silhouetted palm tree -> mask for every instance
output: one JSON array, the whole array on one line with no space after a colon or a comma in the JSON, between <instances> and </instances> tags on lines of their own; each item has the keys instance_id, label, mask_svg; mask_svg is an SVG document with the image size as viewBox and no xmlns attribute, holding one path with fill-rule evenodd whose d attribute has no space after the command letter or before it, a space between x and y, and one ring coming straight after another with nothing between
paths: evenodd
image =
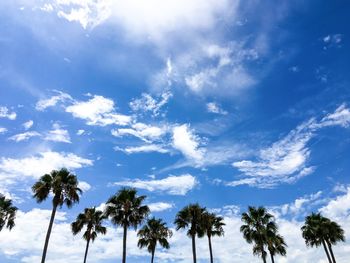
<instances>
[{"instance_id":1,"label":"silhouetted palm tree","mask_svg":"<svg viewBox=\"0 0 350 263\"><path fill-rule=\"evenodd\" d=\"M286 255L286 248L287 246L282 236L274 232L270 232L270 234L268 230L267 239L267 245L270 255L272 263L274 263L274 256L277 254L284 256Z\"/></svg>"},{"instance_id":2,"label":"silhouetted palm tree","mask_svg":"<svg viewBox=\"0 0 350 263\"><path fill-rule=\"evenodd\" d=\"M137 196L137 193L136 189L130 188L123 188L106 202L105 215L110 218L113 224L123 226L123 251L122 262L125 263L126 261L126 252L127 230L129 227L133 227L136 230L138 226L142 223L149 213L149 209L148 206L142 204L146 197L147 196Z\"/></svg>"},{"instance_id":3,"label":"silhouetted palm tree","mask_svg":"<svg viewBox=\"0 0 350 263\"><path fill-rule=\"evenodd\" d=\"M324 217L319 213L313 213L306 217L304 226L301 228L303 237L307 246L316 247L320 246L322 244L328 259L329 263L336 263L332 247L335 244L339 241L345 241L344 232L342 228L336 223L325 217Z\"/></svg>"},{"instance_id":4,"label":"silhouetted palm tree","mask_svg":"<svg viewBox=\"0 0 350 263\"><path fill-rule=\"evenodd\" d=\"M32 190L34 194L33 196L36 200L39 203L43 202L52 193L53 197L52 201L53 205L50 221L46 236L41 262L44 263L45 262L48 245L53 224L57 208L61 207L65 204L69 209L74 203L79 202L79 194L83 192L78 187L78 181L76 176L70 173L67 169L64 168L60 170L53 170L50 174L46 174L41 177L38 182L33 185Z\"/></svg>"},{"instance_id":5,"label":"silhouetted palm tree","mask_svg":"<svg viewBox=\"0 0 350 263\"><path fill-rule=\"evenodd\" d=\"M223 227L225 224L223 221L223 217L217 216L213 213L210 213L206 211L202 214L201 227L203 231L202 235L206 234L208 238L210 257L210 262L213 263L213 258L212 245L211 238L214 236L223 236L224 232Z\"/></svg>"},{"instance_id":6,"label":"silhouetted palm tree","mask_svg":"<svg viewBox=\"0 0 350 263\"><path fill-rule=\"evenodd\" d=\"M153 217L147 221L147 224L142 227L138 232L139 241L138 242L138 247L142 248L147 247L148 251L150 252L152 256L151 259L151 263L155 262L154 261L154 258L155 250L158 242L163 248L169 249L170 245L169 246L168 240L172 235L172 231L167 227L165 222L162 221L162 219L156 219Z\"/></svg>"},{"instance_id":7,"label":"silhouetted palm tree","mask_svg":"<svg viewBox=\"0 0 350 263\"><path fill-rule=\"evenodd\" d=\"M86 230L83 235L83 238L87 241L84 258L84 263L86 263L87 256L89 247L90 241L94 242L98 234L106 234L107 230L102 224L103 220L106 219L102 211L97 210L95 209L97 208L94 207L90 208L85 208L83 213L81 213L77 216L76 221L71 224L71 228L74 235L78 234L83 228L85 226L86 226Z\"/></svg>"},{"instance_id":8,"label":"silhouetted palm tree","mask_svg":"<svg viewBox=\"0 0 350 263\"><path fill-rule=\"evenodd\" d=\"M202 207L197 204L191 204L185 207L177 213L174 223L176 226L176 230L189 228L188 229L187 235L192 238L192 242L193 262L196 263L196 240L195 242L196 235L203 236L203 230L201 227L201 221L202 216L206 209Z\"/></svg>"},{"instance_id":9,"label":"silhouetted palm tree","mask_svg":"<svg viewBox=\"0 0 350 263\"><path fill-rule=\"evenodd\" d=\"M244 237L249 244L254 243L253 250L253 254L257 255L262 257L264 263L266 263L266 259L267 253L265 250L265 246L267 245L267 227L272 230L273 229L277 229L277 227L273 220L273 216L267 212L264 207L259 207L257 208L249 206L248 208L248 212L242 214L242 220L245 224L241 226L240 230L243 234Z\"/></svg>"},{"instance_id":10,"label":"silhouetted palm tree","mask_svg":"<svg viewBox=\"0 0 350 263\"><path fill-rule=\"evenodd\" d=\"M6 198L4 195L0 194L0 231L5 227L9 229L10 231L15 225L15 220L17 209L17 207L13 206L12 201L12 200Z\"/></svg>"},{"instance_id":11,"label":"silhouetted palm tree","mask_svg":"<svg viewBox=\"0 0 350 263\"><path fill-rule=\"evenodd\" d=\"M325 239L329 249L333 262L334 263L336 263L335 257L333 252L332 245L336 245L338 241L340 241L344 242L345 240L344 230L335 222L330 220L329 220L325 223L326 235L326 239Z\"/></svg>"}]
</instances>

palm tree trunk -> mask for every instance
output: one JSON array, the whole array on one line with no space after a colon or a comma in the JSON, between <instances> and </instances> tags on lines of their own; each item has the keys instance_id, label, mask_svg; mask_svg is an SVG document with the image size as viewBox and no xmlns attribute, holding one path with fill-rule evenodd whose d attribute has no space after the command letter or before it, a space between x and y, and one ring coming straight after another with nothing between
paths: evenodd
<instances>
[{"instance_id":1,"label":"palm tree trunk","mask_svg":"<svg viewBox=\"0 0 350 263\"><path fill-rule=\"evenodd\" d=\"M333 261L333 263L336 263L336 260L333 252L331 243L327 240L327 244Z\"/></svg>"},{"instance_id":2,"label":"palm tree trunk","mask_svg":"<svg viewBox=\"0 0 350 263\"><path fill-rule=\"evenodd\" d=\"M55 216L57 208L57 205L53 205L53 207L52 211L49 225L46 236L43 252L42 257L41 263L45 263L47 251L48 246L51 233Z\"/></svg>"},{"instance_id":3,"label":"palm tree trunk","mask_svg":"<svg viewBox=\"0 0 350 263\"><path fill-rule=\"evenodd\" d=\"M329 263L332 263L330 256L328 251L324 240L322 240L322 243L327 256Z\"/></svg>"},{"instance_id":4,"label":"palm tree trunk","mask_svg":"<svg viewBox=\"0 0 350 263\"><path fill-rule=\"evenodd\" d=\"M273 254L270 252L271 262L274 263L275 263Z\"/></svg>"},{"instance_id":5,"label":"palm tree trunk","mask_svg":"<svg viewBox=\"0 0 350 263\"><path fill-rule=\"evenodd\" d=\"M152 250L152 254L151 263L155 262L154 261L154 259L155 249Z\"/></svg>"},{"instance_id":6,"label":"palm tree trunk","mask_svg":"<svg viewBox=\"0 0 350 263\"><path fill-rule=\"evenodd\" d=\"M213 263L213 258L212 247L211 240L211 236L208 236L209 247L210 257L210 262Z\"/></svg>"},{"instance_id":7,"label":"palm tree trunk","mask_svg":"<svg viewBox=\"0 0 350 263\"><path fill-rule=\"evenodd\" d=\"M261 249L262 253L262 258L264 263L266 263L266 257L267 253L265 251L263 245L262 247L262 251Z\"/></svg>"},{"instance_id":8,"label":"palm tree trunk","mask_svg":"<svg viewBox=\"0 0 350 263\"><path fill-rule=\"evenodd\" d=\"M84 258L84 263L86 263L87 256L89 247L90 239L90 237L87 241L87 242Z\"/></svg>"},{"instance_id":9,"label":"palm tree trunk","mask_svg":"<svg viewBox=\"0 0 350 263\"><path fill-rule=\"evenodd\" d=\"M198 262L196 260L196 246L195 239L195 235L192 235L192 245L193 259L193 263L194 263Z\"/></svg>"},{"instance_id":10,"label":"palm tree trunk","mask_svg":"<svg viewBox=\"0 0 350 263\"><path fill-rule=\"evenodd\" d=\"M128 225L124 224L123 242L123 252L122 263L126 263L126 249L127 233L127 226Z\"/></svg>"}]
</instances>

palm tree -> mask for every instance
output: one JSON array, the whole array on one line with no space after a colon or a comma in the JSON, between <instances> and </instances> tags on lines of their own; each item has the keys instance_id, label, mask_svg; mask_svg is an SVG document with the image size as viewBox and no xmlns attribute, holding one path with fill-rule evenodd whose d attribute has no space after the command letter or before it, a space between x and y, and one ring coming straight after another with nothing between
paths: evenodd
<instances>
[{"instance_id":1,"label":"palm tree","mask_svg":"<svg viewBox=\"0 0 350 263\"><path fill-rule=\"evenodd\" d=\"M102 224L103 220L106 219L102 211L98 210L97 211L95 207L90 208L85 208L83 213L81 213L77 216L76 221L71 224L71 228L74 235L78 234L86 224L87 228L83 235L83 238L87 241L84 258L84 263L86 263L86 262L89 246L90 241L94 242L97 236L97 234L101 234L105 235L107 231L106 226L105 228Z\"/></svg>"},{"instance_id":2,"label":"palm tree","mask_svg":"<svg viewBox=\"0 0 350 263\"><path fill-rule=\"evenodd\" d=\"M262 257L264 263L266 263L267 252L265 251L265 247L267 244L267 228L271 229L269 230L276 229L277 231L277 226L273 220L273 216L267 212L264 207L260 207L256 208L257 207L248 206L248 212L242 214L242 220L245 224L241 225L240 231L242 232L245 239L249 244L254 243L253 250L253 254L257 255Z\"/></svg>"},{"instance_id":3,"label":"palm tree","mask_svg":"<svg viewBox=\"0 0 350 263\"><path fill-rule=\"evenodd\" d=\"M185 207L177 213L174 223L176 226L176 230L189 228L188 229L187 235L192 238L192 242L193 262L196 263L196 243L195 241L196 235L203 236L203 230L201 227L202 216L205 211L205 208L201 207L198 203L196 204L191 204Z\"/></svg>"},{"instance_id":4,"label":"palm tree","mask_svg":"<svg viewBox=\"0 0 350 263\"><path fill-rule=\"evenodd\" d=\"M45 262L48 245L53 224L57 208L61 208L65 204L69 209L75 203L79 202L79 194L83 192L78 187L78 182L77 177L64 168L60 170L54 170L49 174L45 174L32 186L33 196L36 200L39 203L43 202L52 193L53 197L52 202L53 206L49 225L46 236L42 257L41 263Z\"/></svg>"},{"instance_id":5,"label":"palm tree","mask_svg":"<svg viewBox=\"0 0 350 263\"><path fill-rule=\"evenodd\" d=\"M15 225L15 220L17 209L17 207L13 206L12 201L12 200L6 198L4 195L0 194L0 231L5 227L9 229L10 231Z\"/></svg>"},{"instance_id":6,"label":"palm tree","mask_svg":"<svg viewBox=\"0 0 350 263\"><path fill-rule=\"evenodd\" d=\"M302 231L302 235L305 240L306 245L309 246L313 247L313 246L317 247L321 245L322 244L328 259L329 263L332 263L326 243L325 238L325 230L323 227L327 221L328 220L319 213L312 213L312 214L306 217L305 220L305 224L303 225L301 229Z\"/></svg>"},{"instance_id":7,"label":"palm tree","mask_svg":"<svg viewBox=\"0 0 350 263\"><path fill-rule=\"evenodd\" d=\"M325 223L326 235L326 239L325 239L329 249L333 262L334 263L336 263L335 257L333 252L332 245L336 245L338 241L340 241L344 242L345 240L344 230L335 222L330 220L329 220Z\"/></svg>"},{"instance_id":8,"label":"palm tree","mask_svg":"<svg viewBox=\"0 0 350 263\"><path fill-rule=\"evenodd\" d=\"M137 234L139 238L138 245L138 247L142 248L147 247L148 251L150 252L152 256L151 259L151 263L155 262L154 261L154 256L157 243L158 243L164 248L168 249L171 247L170 246L167 239L171 237L172 235L172 231L168 229L165 222L162 221L162 219L156 219L153 217L147 221L147 224L140 229Z\"/></svg>"},{"instance_id":9,"label":"palm tree","mask_svg":"<svg viewBox=\"0 0 350 263\"><path fill-rule=\"evenodd\" d=\"M328 259L329 263L335 263L335 257L333 252L332 245L334 245L339 241L344 241L345 239L344 235L344 231L338 224L323 216L319 213L313 213L306 217L304 226L301 228L303 237L307 246L316 247L320 246L322 244Z\"/></svg>"},{"instance_id":10,"label":"palm tree","mask_svg":"<svg viewBox=\"0 0 350 263\"><path fill-rule=\"evenodd\" d=\"M267 245L270 255L272 263L274 263L274 256L277 254L284 256L286 255L286 248L287 246L282 236L276 233L272 232L269 232L267 236Z\"/></svg>"},{"instance_id":11,"label":"palm tree","mask_svg":"<svg viewBox=\"0 0 350 263\"><path fill-rule=\"evenodd\" d=\"M206 211L202 214L201 227L203 231L204 232L200 234L206 234L208 238L210 257L210 262L213 263L213 258L212 247L211 238L214 236L223 236L224 232L223 227L225 224L223 221L223 217L217 216L213 213L210 213Z\"/></svg>"},{"instance_id":12,"label":"palm tree","mask_svg":"<svg viewBox=\"0 0 350 263\"><path fill-rule=\"evenodd\" d=\"M147 196L137 196L137 193L136 189L130 188L122 188L119 192L114 195L107 201L105 211L105 216L110 217L113 224L123 226L123 250L122 263L126 263L126 251L127 231L129 227L133 227L136 230L138 226L142 223L149 213L149 207L142 204Z\"/></svg>"}]
</instances>

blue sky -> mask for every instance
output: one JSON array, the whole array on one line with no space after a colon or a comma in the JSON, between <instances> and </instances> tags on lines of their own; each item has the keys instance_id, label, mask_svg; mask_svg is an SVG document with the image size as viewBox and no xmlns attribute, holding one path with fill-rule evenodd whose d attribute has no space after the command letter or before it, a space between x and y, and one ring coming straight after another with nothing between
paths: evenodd
<instances>
[{"instance_id":1,"label":"blue sky","mask_svg":"<svg viewBox=\"0 0 350 263\"><path fill-rule=\"evenodd\" d=\"M44 173L65 166L77 175L84 193L79 204L68 210L64 208L58 214L49 247L48 262L72 262L81 262L85 241L71 235L68 224L87 206L103 207L103 203L122 186L136 187L140 194L145 194L154 216L163 218L171 228L176 212L190 202L197 202L224 216L227 225L225 238L214 239L214 253L218 262L258 262L239 232L240 214L250 205L264 205L274 214L288 245L288 258L279 258L279 262L325 262L322 249L306 249L299 230L305 216L312 211L319 211L341 224L350 240L350 140L350 101L349 74L350 58L348 16L350 5L345 1L262 1L216 0L200 1L148 0L64 0L26 1L17 0L0 2L0 192L13 199L19 210L16 228L9 232L5 230L0 233L0 262L38 262L51 209L49 201L39 205L31 198L30 186ZM91 248L89 262L115 262L121 255L121 230L109 225L107 236L98 238ZM183 232L177 232L171 240L172 249L156 251L157 262L189 262L191 258L190 241ZM128 247L129 262L149 262L149 255L136 247L135 233L130 231ZM335 252L339 262L346 262L350 242L338 245ZM198 246L200 262L207 262L208 254L205 240L200 240Z\"/></svg>"}]
</instances>

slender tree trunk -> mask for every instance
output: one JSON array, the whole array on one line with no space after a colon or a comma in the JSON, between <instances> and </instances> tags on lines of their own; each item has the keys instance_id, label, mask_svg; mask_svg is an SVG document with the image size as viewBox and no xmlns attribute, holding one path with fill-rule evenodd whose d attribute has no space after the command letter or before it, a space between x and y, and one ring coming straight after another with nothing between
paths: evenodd
<instances>
[{"instance_id":1,"label":"slender tree trunk","mask_svg":"<svg viewBox=\"0 0 350 263\"><path fill-rule=\"evenodd\" d=\"M125 223L124 225L123 228L124 226L123 241L123 254L122 263L126 263L126 249L127 233L127 227Z\"/></svg>"},{"instance_id":2,"label":"slender tree trunk","mask_svg":"<svg viewBox=\"0 0 350 263\"><path fill-rule=\"evenodd\" d=\"M89 247L90 239L90 237L87 241L87 242L84 258L84 263L86 263L87 256Z\"/></svg>"},{"instance_id":3,"label":"slender tree trunk","mask_svg":"<svg viewBox=\"0 0 350 263\"><path fill-rule=\"evenodd\" d=\"M336 261L333 251L331 243L327 241L327 244L333 261L333 263L336 263Z\"/></svg>"},{"instance_id":4,"label":"slender tree trunk","mask_svg":"<svg viewBox=\"0 0 350 263\"><path fill-rule=\"evenodd\" d=\"M154 259L155 249L152 250L152 254L151 263L155 262L154 261Z\"/></svg>"},{"instance_id":5,"label":"slender tree trunk","mask_svg":"<svg viewBox=\"0 0 350 263\"><path fill-rule=\"evenodd\" d=\"M192 245L193 259L193 263L194 263L198 262L196 260L196 246L195 239L195 235L192 235Z\"/></svg>"},{"instance_id":6,"label":"slender tree trunk","mask_svg":"<svg viewBox=\"0 0 350 263\"><path fill-rule=\"evenodd\" d=\"M210 262L213 263L213 258L212 247L211 240L211 236L208 236L209 247L210 257Z\"/></svg>"},{"instance_id":7,"label":"slender tree trunk","mask_svg":"<svg viewBox=\"0 0 350 263\"><path fill-rule=\"evenodd\" d=\"M262 249L262 258L264 263L266 263L266 256L267 254L263 248Z\"/></svg>"},{"instance_id":8,"label":"slender tree trunk","mask_svg":"<svg viewBox=\"0 0 350 263\"><path fill-rule=\"evenodd\" d=\"M273 254L270 252L271 262L274 263L275 263Z\"/></svg>"},{"instance_id":9,"label":"slender tree trunk","mask_svg":"<svg viewBox=\"0 0 350 263\"><path fill-rule=\"evenodd\" d=\"M49 225L46 236L43 252L42 257L41 263L45 263L47 251L48 246L51 233L57 208L57 205L53 205L53 207L52 211Z\"/></svg>"},{"instance_id":10,"label":"slender tree trunk","mask_svg":"<svg viewBox=\"0 0 350 263\"><path fill-rule=\"evenodd\" d=\"M332 263L330 256L328 251L324 240L322 240L322 243L327 256L329 263Z\"/></svg>"}]
</instances>

